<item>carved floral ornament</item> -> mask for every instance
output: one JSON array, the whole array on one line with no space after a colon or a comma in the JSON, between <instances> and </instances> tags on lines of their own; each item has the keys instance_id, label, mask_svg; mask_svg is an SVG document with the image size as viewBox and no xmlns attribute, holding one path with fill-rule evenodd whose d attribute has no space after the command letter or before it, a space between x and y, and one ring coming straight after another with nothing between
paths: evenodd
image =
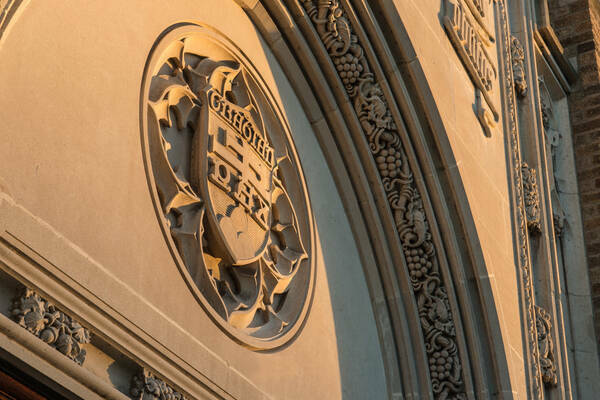
<instances>
[{"instance_id":1,"label":"carved floral ornament","mask_svg":"<svg viewBox=\"0 0 600 400\"><path fill-rule=\"evenodd\" d=\"M133 376L130 388L130 394L133 400L189 400L186 396L172 388L170 385L163 380L155 376L153 373L146 369L142 369L139 373Z\"/></svg>"},{"instance_id":2,"label":"carved floral ornament","mask_svg":"<svg viewBox=\"0 0 600 400\"><path fill-rule=\"evenodd\" d=\"M82 345L90 342L90 332L69 316L56 308L54 304L44 299L32 290L25 288L19 296L14 299L10 311L13 318L18 324L29 331L43 341L80 365L84 363L86 355L86 350L82 348Z\"/></svg>"},{"instance_id":3,"label":"carved floral ornament","mask_svg":"<svg viewBox=\"0 0 600 400\"><path fill-rule=\"evenodd\" d=\"M548 385L556 385L557 383L556 364L553 346L551 315L544 309L536 305L535 307L536 315L536 322L537 342L539 351L541 376L544 383Z\"/></svg>"},{"instance_id":4,"label":"carved floral ornament","mask_svg":"<svg viewBox=\"0 0 600 400\"><path fill-rule=\"evenodd\" d=\"M147 167L158 215L167 241L181 271L198 300L213 319L233 338L254 349L268 349L282 345L297 333L308 310L312 293L315 269L311 255L313 229L305 184L290 134L263 81L250 63L232 43L211 29L195 25L186 25L172 30L162 38L151 55L146 73L141 107Z\"/></svg>"}]
</instances>

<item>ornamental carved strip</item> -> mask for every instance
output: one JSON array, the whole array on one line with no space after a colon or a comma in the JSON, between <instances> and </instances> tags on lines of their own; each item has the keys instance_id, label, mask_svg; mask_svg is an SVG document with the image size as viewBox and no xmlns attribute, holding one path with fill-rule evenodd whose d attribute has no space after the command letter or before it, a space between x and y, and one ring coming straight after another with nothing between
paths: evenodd
<instances>
[{"instance_id":1,"label":"ornamental carved strip","mask_svg":"<svg viewBox=\"0 0 600 400\"><path fill-rule=\"evenodd\" d=\"M80 365L84 363L87 351L80 346L90 342L90 332L70 317L58 309L51 303L41 297L32 290L26 288L13 302L10 312L16 322L43 341Z\"/></svg>"},{"instance_id":2,"label":"ornamental carved strip","mask_svg":"<svg viewBox=\"0 0 600 400\"><path fill-rule=\"evenodd\" d=\"M498 1L503 39L504 65L505 96L507 102L508 132L510 142L511 162L513 181L512 185L514 190L517 222L516 226L518 245L519 269L522 281L526 314L527 333L533 382L532 383L533 394L536 399L542 398L541 370L539 360L539 350L537 342L534 291L532 279L532 268L528 241L527 220L524 191L517 118L515 87L512 68L511 39L505 0Z\"/></svg>"},{"instance_id":3,"label":"ornamental carved strip","mask_svg":"<svg viewBox=\"0 0 600 400\"><path fill-rule=\"evenodd\" d=\"M312 22L327 50L349 97L368 141L371 153L375 160L394 218L409 270L413 293L417 305L429 363L431 385L436 399L466 399L464 377L456 339L455 323L450 307L447 288L442 276L438 259L423 206L423 201L415 182L405 150L380 86L376 81L358 38L354 33L342 7L337 0L323 1L301 0L301 4Z\"/></svg>"},{"instance_id":4,"label":"ornamental carved strip","mask_svg":"<svg viewBox=\"0 0 600 400\"><path fill-rule=\"evenodd\" d=\"M133 400L188 400L188 398L179 392L173 389L171 386L161 379L153 375L150 371L143 369L137 374L133 376L130 388L130 394Z\"/></svg>"}]
</instances>

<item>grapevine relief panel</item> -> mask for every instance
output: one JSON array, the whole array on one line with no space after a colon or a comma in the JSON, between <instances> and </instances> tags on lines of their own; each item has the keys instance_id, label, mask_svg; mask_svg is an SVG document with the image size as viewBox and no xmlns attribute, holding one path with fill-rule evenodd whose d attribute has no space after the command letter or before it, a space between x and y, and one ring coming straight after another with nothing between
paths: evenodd
<instances>
[{"instance_id":1,"label":"grapevine relief panel","mask_svg":"<svg viewBox=\"0 0 600 400\"><path fill-rule=\"evenodd\" d=\"M420 318L421 327L426 343L432 389L437 399L466 399L461 361L458 354L455 326L445 285L423 206L423 200L415 184L415 180L388 105L365 56L362 47L338 1L322 1L302 0L302 5L313 23L335 66L346 91L352 102L374 158L391 208L406 260Z\"/></svg>"}]
</instances>

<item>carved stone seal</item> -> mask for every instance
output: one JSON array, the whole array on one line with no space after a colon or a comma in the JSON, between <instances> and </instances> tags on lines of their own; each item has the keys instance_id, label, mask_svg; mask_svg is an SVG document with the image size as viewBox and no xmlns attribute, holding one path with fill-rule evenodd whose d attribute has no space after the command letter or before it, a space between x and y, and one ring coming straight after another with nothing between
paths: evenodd
<instances>
[{"instance_id":1,"label":"carved stone seal","mask_svg":"<svg viewBox=\"0 0 600 400\"><path fill-rule=\"evenodd\" d=\"M150 184L160 222L180 270L206 311L233 338L254 349L269 349L282 345L297 333L308 310L314 279L314 267L311 255L313 228L305 183L284 117L257 71L233 44L211 29L195 25L174 28L161 38L150 55L142 90L141 106L142 135Z\"/></svg>"}]
</instances>

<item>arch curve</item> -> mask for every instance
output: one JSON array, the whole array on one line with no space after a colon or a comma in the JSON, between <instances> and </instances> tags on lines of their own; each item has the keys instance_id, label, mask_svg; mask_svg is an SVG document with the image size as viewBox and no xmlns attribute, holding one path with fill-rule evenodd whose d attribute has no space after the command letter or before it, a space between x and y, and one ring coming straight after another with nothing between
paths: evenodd
<instances>
[{"instance_id":1,"label":"arch curve","mask_svg":"<svg viewBox=\"0 0 600 400\"><path fill-rule=\"evenodd\" d=\"M391 2L386 0L351 5L345 1L318 2L309 0L268 2L237 0L263 35L294 88L320 142L335 179L359 247L379 333L386 371L390 397L443 398L491 398L511 391L499 320L474 223L460 175L456 171L456 162L427 81L402 19ZM390 156L382 142L391 143L396 152L401 153L399 174L410 179L395 187L382 165ZM448 373L438 374L429 367L431 360L445 358ZM349 64L352 72L360 69L360 76L351 81L345 64ZM424 260L424 270L414 268Z\"/></svg>"}]
</instances>

